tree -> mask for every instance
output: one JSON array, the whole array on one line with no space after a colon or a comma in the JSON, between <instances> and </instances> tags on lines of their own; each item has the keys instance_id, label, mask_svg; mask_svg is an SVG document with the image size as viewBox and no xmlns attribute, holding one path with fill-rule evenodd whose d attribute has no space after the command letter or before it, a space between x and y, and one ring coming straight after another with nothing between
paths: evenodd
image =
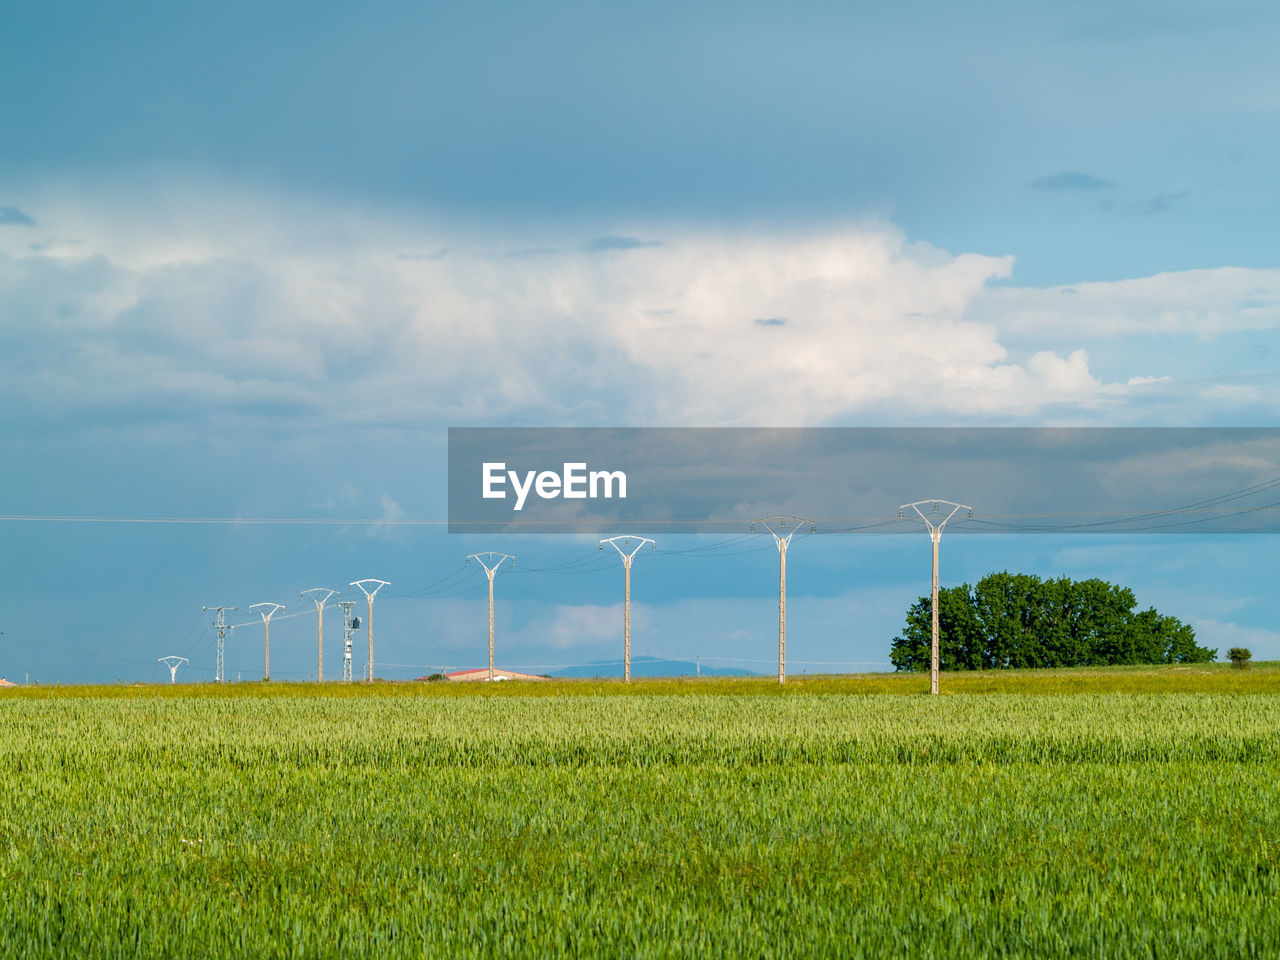
<instances>
[{"instance_id":1,"label":"tree","mask_svg":"<svg viewBox=\"0 0 1280 960\"><path fill-rule=\"evenodd\" d=\"M1077 582L1065 577L1047 580L1006 571L987 575L973 587L967 584L939 590L940 665L943 670L1083 666L1121 664L1206 662L1215 659L1217 651L1196 645L1193 628L1153 609L1137 612L1133 591L1096 578ZM928 670L931 638L930 598L922 597L908 609L903 633L892 641L891 660L897 670Z\"/></svg>"},{"instance_id":2,"label":"tree","mask_svg":"<svg viewBox=\"0 0 1280 960\"><path fill-rule=\"evenodd\" d=\"M1251 652L1248 648L1238 647L1231 647L1227 653L1227 657L1235 667L1243 669L1248 667L1252 656Z\"/></svg>"}]
</instances>

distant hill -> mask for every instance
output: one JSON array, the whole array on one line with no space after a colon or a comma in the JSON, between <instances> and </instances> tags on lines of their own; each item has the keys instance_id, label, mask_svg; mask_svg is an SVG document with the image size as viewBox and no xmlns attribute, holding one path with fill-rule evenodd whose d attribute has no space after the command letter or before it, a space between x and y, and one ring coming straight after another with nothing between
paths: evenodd
<instances>
[{"instance_id":1,"label":"distant hill","mask_svg":"<svg viewBox=\"0 0 1280 960\"><path fill-rule=\"evenodd\" d=\"M632 677L663 677L699 675L698 664L692 660L679 660L650 657L633 657L631 663ZM553 672L552 676L570 678L623 677L623 663L619 660L609 660L566 668ZM700 676L756 676L757 672L737 667L712 667L703 663L700 672Z\"/></svg>"}]
</instances>

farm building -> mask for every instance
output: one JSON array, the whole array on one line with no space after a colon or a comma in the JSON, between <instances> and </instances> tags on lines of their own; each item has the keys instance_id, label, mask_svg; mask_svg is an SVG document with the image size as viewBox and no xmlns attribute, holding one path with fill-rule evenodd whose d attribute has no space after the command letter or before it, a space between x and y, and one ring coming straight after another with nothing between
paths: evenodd
<instances>
[{"instance_id":1,"label":"farm building","mask_svg":"<svg viewBox=\"0 0 1280 960\"><path fill-rule=\"evenodd\" d=\"M451 672L446 674L447 679L451 681L465 682L488 681L488 668L476 668ZM547 677L494 668L494 681L522 680L537 681L547 680Z\"/></svg>"}]
</instances>

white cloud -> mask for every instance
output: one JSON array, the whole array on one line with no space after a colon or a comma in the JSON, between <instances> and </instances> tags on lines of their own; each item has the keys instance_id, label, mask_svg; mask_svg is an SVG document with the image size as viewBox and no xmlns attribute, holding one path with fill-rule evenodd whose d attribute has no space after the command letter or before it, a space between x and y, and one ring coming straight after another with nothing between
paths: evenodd
<instances>
[{"instance_id":1,"label":"white cloud","mask_svg":"<svg viewBox=\"0 0 1280 960\"><path fill-rule=\"evenodd\" d=\"M1205 340L1236 331L1264 331L1280 329L1280 270L1225 267L1162 273L1147 277L1042 288L999 287L986 290L975 301L973 315L1015 337L1053 336L1067 333L1076 338L1158 335L1190 336Z\"/></svg>"},{"instance_id":2,"label":"white cloud","mask_svg":"<svg viewBox=\"0 0 1280 960\"><path fill-rule=\"evenodd\" d=\"M590 604L560 604L548 605L513 636L513 644L566 650L572 648L593 648L619 637L619 649L623 630L623 604L608 605ZM647 630L650 620L647 608L634 602L631 610L633 631Z\"/></svg>"},{"instance_id":3,"label":"white cloud","mask_svg":"<svg viewBox=\"0 0 1280 960\"><path fill-rule=\"evenodd\" d=\"M1077 396L1085 399L1097 395L1102 387L1101 382L1090 374L1088 355L1084 349L1076 349L1065 359L1050 351L1042 351L1032 355L1028 363L1028 369L1041 380L1045 388L1065 397Z\"/></svg>"},{"instance_id":4,"label":"white cloud","mask_svg":"<svg viewBox=\"0 0 1280 960\"><path fill-rule=\"evenodd\" d=\"M380 495L380 502L382 519L389 520L397 520L401 519L405 516L405 512L399 503L388 494L384 493Z\"/></svg>"},{"instance_id":5,"label":"white cloud","mask_svg":"<svg viewBox=\"0 0 1280 960\"><path fill-rule=\"evenodd\" d=\"M1085 349L1057 346L1066 330L1190 331L1202 336L1225 327L1259 329L1274 322L1273 271L1200 271L1048 291L986 286L1010 275L1012 259L946 252L908 240L893 226L874 224L800 234L642 229L603 232L660 238L659 245L593 251L582 235L488 238L396 217L337 210L222 191L173 190L123 208L80 197L23 198L50 236L77 238L43 250L0 248L0 346L9 358L0 390L5 406L39 417L115 417L128 421L205 412L281 419L417 425L499 418L578 423L798 425L871 418L880 422L995 417L1014 419L1115 408L1165 379L1146 369L1113 384L1092 373ZM1054 330L1024 365L1010 360L1004 337ZM760 317L786 317L783 324L761 325Z\"/></svg>"}]
</instances>

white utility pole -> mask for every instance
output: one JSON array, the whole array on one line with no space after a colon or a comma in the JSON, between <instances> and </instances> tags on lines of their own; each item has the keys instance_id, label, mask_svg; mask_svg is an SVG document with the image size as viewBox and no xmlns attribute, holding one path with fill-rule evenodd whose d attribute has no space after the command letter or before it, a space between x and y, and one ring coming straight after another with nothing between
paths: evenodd
<instances>
[{"instance_id":1,"label":"white utility pole","mask_svg":"<svg viewBox=\"0 0 1280 960\"><path fill-rule=\"evenodd\" d=\"M300 596L305 599L311 594L309 598L315 603L318 614L318 658L317 683L323 683L323 609L328 600L337 592L331 589L318 587L308 589L301 592Z\"/></svg>"},{"instance_id":2,"label":"white utility pole","mask_svg":"<svg viewBox=\"0 0 1280 960\"><path fill-rule=\"evenodd\" d=\"M250 605L249 610L257 609L264 622L264 681L269 681L270 677L269 652L269 626L271 618L281 610L285 609L284 605L271 602L261 602Z\"/></svg>"},{"instance_id":3,"label":"white utility pole","mask_svg":"<svg viewBox=\"0 0 1280 960\"><path fill-rule=\"evenodd\" d=\"M624 681L629 683L631 678L631 624L630 609L631 587L631 570L634 557L646 543L656 550L656 545L653 540L642 537L617 536L600 541L600 550L607 543L613 546L623 560L625 574L624 609ZM632 541L636 542L634 549L630 549Z\"/></svg>"},{"instance_id":4,"label":"white utility pole","mask_svg":"<svg viewBox=\"0 0 1280 960\"><path fill-rule=\"evenodd\" d=\"M170 670L171 674L171 684L176 684L176 671L179 666L189 662L188 658L177 656L165 656L167 657L158 658L158 662L165 664Z\"/></svg>"},{"instance_id":5,"label":"white utility pole","mask_svg":"<svg viewBox=\"0 0 1280 960\"><path fill-rule=\"evenodd\" d=\"M784 684L786 675L786 561L787 551L792 538L800 528L807 525L812 533L816 531L816 525L810 520L792 516L774 516L751 522L752 532L758 522L772 535L779 550L779 657L778 678L779 684Z\"/></svg>"},{"instance_id":6,"label":"white utility pole","mask_svg":"<svg viewBox=\"0 0 1280 960\"><path fill-rule=\"evenodd\" d=\"M356 586L366 595L368 603L367 621L368 643L368 661L366 671L366 681L372 682L374 675L374 655L372 625L373 621L373 601L378 591L385 586L390 586L389 582L376 579L370 578L362 580L351 582L350 586Z\"/></svg>"},{"instance_id":7,"label":"white utility pole","mask_svg":"<svg viewBox=\"0 0 1280 960\"><path fill-rule=\"evenodd\" d=\"M238 611L236 606L204 606L203 611L216 610L217 614L216 621L217 640L216 651L216 667L215 682L225 682L224 665L224 640L228 630L225 620L225 610Z\"/></svg>"},{"instance_id":8,"label":"white utility pole","mask_svg":"<svg viewBox=\"0 0 1280 960\"><path fill-rule=\"evenodd\" d=\"M484 568L488 579L489 664L488 669L488 680L493 682L494 676L494 578L497 571L504 561L509 560L513 566L516 557L503 553L495 553L491 552L486 554L472 554L465 559L468 565L473 558Z\"/></svg>"},{"instance_id":9,"label":"white utility pole","mask_svg":"<svg viewBox=\"0 0 1280 960\"><path fill-rule=\"evenodd\" d=\"M961 510L968 510L968 516L972 518L972 507L945 500L921 500L900 506L899 517L903 518L903 511L909 508L914 509L924 522L930 534L932 546L931 625L931 680L930 693L936 696L939 692L939 544L942 533L947 523ZM945 518L938 521L935 517L940 516L938 508L940 504L952 508ZM926 515L919 507L932 504L931 515Z\"/></svg>"}]
</instances>

